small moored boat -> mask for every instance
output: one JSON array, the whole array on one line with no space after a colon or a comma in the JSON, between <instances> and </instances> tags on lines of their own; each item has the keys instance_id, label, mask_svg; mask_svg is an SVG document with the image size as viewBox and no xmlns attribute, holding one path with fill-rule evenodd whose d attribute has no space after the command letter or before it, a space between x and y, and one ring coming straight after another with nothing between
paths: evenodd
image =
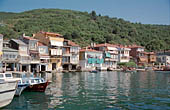
<instances>
[{"instance_id":1,"label":"small moored boat","mask_svg":"<svg viewBox=\"0 0 170 110\"><path fill-rule=\"evenodd\" d=\"M27 87L26 88L25 90L30 91L44 92L45 92L46 88L48 85L48 81L46 81L42 78L36 77L32 77L31 79L30 77L29 84L31 84Z\"/></svg>"},{"instance_id":2,"label":"small moored boat","mask_svg":"<svg viewBox=\"0 0 170 110\"><path fill-rule=\"evenodd\" d=\"M9 104L10 104L14 96L16 90L18 79L14 78L9 78L11 79L6 78L7 74L4 73L0 73L0 108L1 108L8 105Z\"/></svg>"},{"instance_id":3,"label":"small moored boat","mask_svg":"<svg viewBox=\"0 0 170 110\"><path fill-rule=\"evenodd\" d=\"M38 77L34 77L33 73L26 73L20 72L17 72L13 73L13 76L16 77L20 77L22 80L20 84L20 86L22 89L24 85L24 90L29 91L33 91L44 92L45 91L48 84L48 81L46 81L42 78Z\"/></svg>"},{"instance_id":4,"label":"small moored boat","mask_svg":"<svg viewBox=\"0 0 170 110\"><path fill-rule=\"evenodd\" d=\"M17 84L16 92L15 93L16 96L20 96L22 92L29 84L25 82L24 80L21 78L20 77L14 77L16 79L18 80L18 84ZM12 74L12 73L5 73L5 75L6 77L5 77L6 79L13 79L13 76L17 76ZM17 75L18 76L18 75Z\"/></svg>"},{"instance_id":5,"label":"small moored boat","mask_svg":"<svg viewBox=\"0 0 170 110\"><path fill-rule=\"evenodd\" d=\"M90 73L98 73L100 71L96 70L91 70Z\"/></svg>"}]
</instances>

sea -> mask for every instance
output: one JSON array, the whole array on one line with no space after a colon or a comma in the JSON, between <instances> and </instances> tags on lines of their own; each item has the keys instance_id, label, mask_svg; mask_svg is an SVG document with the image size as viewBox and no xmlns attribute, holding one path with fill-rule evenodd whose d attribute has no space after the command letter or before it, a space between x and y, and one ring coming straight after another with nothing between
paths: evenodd
<instances>
[{"instance_id":1,"label":"sea","mask_svg":"<svg viewBox=\"0 0 170 110\"><path fill-rule=\"evenodd\" d=\"M38 92L28 92L24 91L19 97L15 97L9 105L1 109L4 110L170 110L170 72L155 72L151 71L149 72L105 72L91 73L87 72L65 73L57 73L53 75L52 81L49 85L44 93Z\"/></svg>"}]
</instances>

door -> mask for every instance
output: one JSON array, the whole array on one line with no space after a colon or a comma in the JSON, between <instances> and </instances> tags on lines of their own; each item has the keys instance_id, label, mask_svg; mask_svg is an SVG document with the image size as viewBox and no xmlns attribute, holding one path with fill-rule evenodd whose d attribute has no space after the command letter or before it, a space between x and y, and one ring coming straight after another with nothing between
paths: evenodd
<instances>
[{"instance_id":1,"label":"door","mask_svg":"<svg viewBox=\"0 0 170 110\"><path fill-rule=\"evenodd\" d=\"M56 63L52 63L52 70L56 70Z\"/></svg>"}]
</instances>

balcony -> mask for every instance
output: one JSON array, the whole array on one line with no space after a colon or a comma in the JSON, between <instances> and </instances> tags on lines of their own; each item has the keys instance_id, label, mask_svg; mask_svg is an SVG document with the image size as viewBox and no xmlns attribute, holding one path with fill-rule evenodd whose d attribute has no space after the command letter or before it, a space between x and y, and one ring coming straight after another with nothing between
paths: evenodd
<instances>
[{"instance_id":1,"label":"balcony","mask_svg":"<svg viewBox=\"0 0 170 110\"><path fill-rule=\"evenodd\" d=\"M62 54L64 55L62 56L71 56L72 54L68 52L66 52Z\"/></svg>"},{"instance_id":2,"label":"balcony","mask_svg":"<svg viewBox=\"0 0 170 110\"><path fill-rule=\"evenodd\" d=\"M55 56L57 55L60 56L62 55L62 49L51 49L50 55Z\"/></svg>"},{"instance_id":3,"label":"balcony","mask_svg":"<svg viewBox=\"0 0 170 110\"><path fill-rule=\"evenodd\" d=\"M62 63L65 64L70 63L70 57L68 56L63 56L62 59Z\"/></svg>"},{"instance_id":4,"label":"balcony","mask_svg":"<svg viewBox=\"0 0 170 110\"><path fill-rule=\"evenodd\" d=\"M118 58L105 58L105 61L118 61Z\"/></svg>"},{"instance_id":5,"label":"balcony","mask_svg":"<svg viewBox=\"0 0 170 110\"><path fill-rule=\"evenodd\" d=\"M19 58L2 58L1 60L4 62L10 63L19 62Z\"/></svg>"},{"instance_id":6,"label":"balcony","mask_svg":"<svg viewBox=\"0 0 170 110\"><path fill-rule=\"evenodd\" d=\"M35 62L35 64L40 63L40 59L36 57L31 57L30 63L34 64Z\"/></svg>"}]
</instances>

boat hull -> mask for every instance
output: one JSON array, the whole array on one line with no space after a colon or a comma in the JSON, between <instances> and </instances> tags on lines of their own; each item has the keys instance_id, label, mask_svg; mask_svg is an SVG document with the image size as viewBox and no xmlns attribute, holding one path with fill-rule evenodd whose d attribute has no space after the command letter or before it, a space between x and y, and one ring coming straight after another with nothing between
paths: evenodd
<instances>
[{"instance_id":1,"label":"boat hull","mask_svg":"<svg viewBox=\"0 0 170 110\"><path fill-rule=\"evenodd\" d=\"M15 96L20 96L22 92L28 85L26 84L22 85L18 85L17 90L16 88Z\"/></svg>"},{"instance_id":2,"label":"boat hull","mask_svg":"<svg viewBox=\"0 0 170 110\"><path fill-rule=\"evenodd\" d=\"M10 104L14 96L16 90L17 82L18 81L9 81L11 82L6 82L0 83L0 89L1 87L0 92L0 108L1 108L8 105L9 104Z\"/></svg>"},{"instance_id":3,"label":"boat hull","mask_svg":"<svg viewBox=\"0 0 170 110\"><path fill-rule=\"evenodd\" d=\"M25 88L27 89L24 90L29 91L41 92L45 92L47 85L48 87L48 82L44 82L46 83L42 83L31 85Z\"/></svg>"}]
</instances>

